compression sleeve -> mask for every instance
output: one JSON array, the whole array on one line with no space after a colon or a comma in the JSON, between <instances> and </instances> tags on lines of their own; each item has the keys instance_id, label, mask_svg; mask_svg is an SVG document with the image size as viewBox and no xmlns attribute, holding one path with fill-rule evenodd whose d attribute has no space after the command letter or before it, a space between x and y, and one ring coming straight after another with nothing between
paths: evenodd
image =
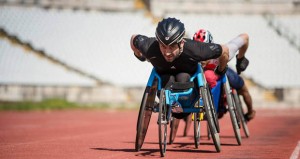
<instances>
[{"instance_id":1,"label":"compression sleeve","mask_svg":"<svg viewBox=\"0 0 300 159\"><path fill-rule=\"evenodd\" d=\"M198 62L205 61L210 59L214 59L220 57L222 53L222 49L221 45L213 43L206 43L195 41L189 39L185 39L186 41L185 43L183 52L188 55L193 59Z\"/></svg>"},{"instance_id":2,"label":"compression sleeve","mask_svg":"<svg viewBox=\"0 0 300 159\"><path fill-rule=\"evenodd\" d=\"M228 42L226 45L228 47L229 51L229 61L233 58L234 58L236 53L244 44L244 40L240 37L239 36L235 38Z\"/></svg>"}]
</instances>

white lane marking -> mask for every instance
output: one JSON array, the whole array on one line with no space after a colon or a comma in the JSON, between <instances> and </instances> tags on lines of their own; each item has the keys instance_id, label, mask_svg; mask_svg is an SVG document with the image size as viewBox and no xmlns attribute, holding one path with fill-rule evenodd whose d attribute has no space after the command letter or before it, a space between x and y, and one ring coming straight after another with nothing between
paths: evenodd
<instances>
[{"instance_id":1,"label":"white lane marking","mask_svg":"<svg viewBox=\"0 0 300 159\"><path fill-rule=\"evenodd\" d=\"M298 143L293 152L290 158L291 159L299 159L300 158L299 153L300 155L300 141L298 141Z\"/></svg>"}]
</instances>

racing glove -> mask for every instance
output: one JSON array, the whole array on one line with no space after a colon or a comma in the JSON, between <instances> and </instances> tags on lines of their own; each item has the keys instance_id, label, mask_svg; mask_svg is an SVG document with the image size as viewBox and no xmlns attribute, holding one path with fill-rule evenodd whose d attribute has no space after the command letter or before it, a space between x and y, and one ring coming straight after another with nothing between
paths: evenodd
<instances>
[{"instance_id":1,"label":"racing glove","mask_svg":"<svg viewBox=\"0 0 300 159\"><path fill-rule=\"evenodd\" d=\"M221 76L225 74L228 68L227 64L225 68L225 69L221 71L219 71L219 65L215 68L214 72L215 74Z\"/></svg>"},{"instance_id":2,"label":"racing glove","mask_svg":"<svg viewBox=\"0 0 300 159\"><path fill-rule=\"evenodd\" d=\"M237 73L239 74L244 71L245 71L249 64L249 60L245 57L240 58L240 59L236 57L237 61L236 66Z\"/></svg>"},{"instance_id":3,"label":"racing glove","mask_svg":"<svg viewBox=\"0 0 300 159\"><path fill-rule=\"evenodd\" d=\"M143 62L146 61L146 58L142 56L140 57L138 57L134 52L135 57L141 61Z\"/></svg>"}]
</instances>

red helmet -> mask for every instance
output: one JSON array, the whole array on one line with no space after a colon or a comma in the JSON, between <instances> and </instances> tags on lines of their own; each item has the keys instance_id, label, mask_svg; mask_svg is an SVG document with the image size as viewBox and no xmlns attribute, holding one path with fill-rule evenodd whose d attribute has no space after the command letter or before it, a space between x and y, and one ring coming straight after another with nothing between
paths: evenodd
<instances>
[{"instance_id":1,"label":"red helmet","mask_svg":"<svg viewBox=\"0 0 300 159\"><path fill-rule=\"evenodd\" d=\"M195 34L194 33L193 40L207 43L213 43L213 37L209 31L204 29L202 29L198 30Z\"/></svg>"}]
</instances>

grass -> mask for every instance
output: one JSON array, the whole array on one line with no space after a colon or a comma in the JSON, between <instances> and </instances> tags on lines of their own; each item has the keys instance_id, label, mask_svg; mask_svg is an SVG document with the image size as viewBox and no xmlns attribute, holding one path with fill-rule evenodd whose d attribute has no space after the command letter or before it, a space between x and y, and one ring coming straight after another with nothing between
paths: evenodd
<instances>
[{"instance_id":1,"label":"grass","mask_svg":"<svg viewBox=\"0 0 300 159\"><path fill-rule=\"evenodd\" d=\"M131 106L129 107L124 104L115 105L108 103L88 104L81 104L69 102L63 99L47 99L40 102L25 101L21 102L1 102L0 100L0 111L13 110L21 111L38 110L55 110L74 109L110 109L112 108L120 110L131 109L136 109L136 106Z\"/></svg>"}]
</instances>

